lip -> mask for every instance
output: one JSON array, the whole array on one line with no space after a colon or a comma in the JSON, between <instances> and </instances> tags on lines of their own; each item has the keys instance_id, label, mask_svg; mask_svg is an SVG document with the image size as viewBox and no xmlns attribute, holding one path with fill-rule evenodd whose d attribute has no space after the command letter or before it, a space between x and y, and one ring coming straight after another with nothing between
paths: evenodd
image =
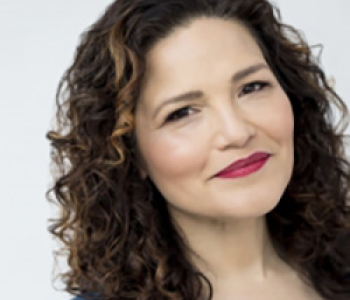
<instances>
[{"instance_id":1,"label":"lip","mask_svg":"<svg viewBox=\"0 0 350 300\"><path fill-rule=\"evenodd\" d=\"M262 160L266 160L267 158L271 156L271 154L266 152L256 152L251 155L245 158L237 160L224 169L219 172L214 176L221 176L237 170L245 167L255 163Z\"/></svg>"}]
</instances>

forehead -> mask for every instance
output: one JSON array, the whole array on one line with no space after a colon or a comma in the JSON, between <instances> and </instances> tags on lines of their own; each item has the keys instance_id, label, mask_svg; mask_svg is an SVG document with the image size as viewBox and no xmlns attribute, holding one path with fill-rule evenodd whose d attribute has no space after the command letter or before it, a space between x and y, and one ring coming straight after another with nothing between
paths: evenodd
<instances>
[{"instance_id":1,"label":"forehead","mask_svg":"<svg viewBox=\"0 0 350 300\"><path fill-rule=\"evenodd\" d=\"M257 44L247 28L238 21L209 17L201 17L193 20L190 24L185 27L180 27L174 30L171 34L157 42L150 50L147 54L146 59L147 64L150 71L157 69L165 65L177 65L178 62L192 60L195 58L199 59L206 56L212 52L223 53L227 50L231 51L236 49L246 51L260 55L260 50Z\"/></svg>"},{"instance_id":2,"label":"forehead","mask_svg":"<svg viewBox=\"0 0 350 300\"><path fill-rule=\"evenodd\" d=\"M219 73L217 78L220 79L220 75L227 69L231 74L237 70L247 66L253 62L260 62L264 59L259 47L247 28L237 21L210 17L200 17L193 20L190 24L185 27L179 27L166 37L157 42L146 55L146 71L142 93L145 97L154 95L156 93L172 93L171 89L186 88L199 84L199 77L210 76Z\"/></svg>"}]
</instances>

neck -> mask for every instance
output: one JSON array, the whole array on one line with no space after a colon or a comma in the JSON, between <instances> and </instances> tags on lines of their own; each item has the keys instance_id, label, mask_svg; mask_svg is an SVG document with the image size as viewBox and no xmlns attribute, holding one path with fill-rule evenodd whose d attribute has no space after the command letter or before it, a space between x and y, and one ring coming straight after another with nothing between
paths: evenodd
<instances>
[{"instance_id":1,"label":"neck","mask_svg":"<svg viewBox=\"0 0 350 300\"><path fill-rule=\"evenodd\" d=\"M270 273L275 271L278 266L285 265L277 255L272 245L267 229L265 216L253 219L239 220L220 220L196 219L173 211L171 213L174 219L184 233L186 241L190 247L197 255L192 255L191 259L194 264L207 278L213 282L233 281L238 283L244 281L261 282L268 279Z\"/></svg>"}]
</instances>

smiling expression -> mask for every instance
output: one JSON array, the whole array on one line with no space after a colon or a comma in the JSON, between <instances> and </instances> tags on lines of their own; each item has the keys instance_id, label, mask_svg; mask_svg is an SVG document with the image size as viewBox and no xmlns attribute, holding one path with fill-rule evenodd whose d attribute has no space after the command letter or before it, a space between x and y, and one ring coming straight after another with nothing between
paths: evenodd
<instances>
[{"instance_id":1,"label":"smiling expression","mask_svg":"<svg viewBox=\"0 0 350 300\"><path fill-rule=\"evenodd\" d=\"M264 215L277 205L291 177L294 160L293 140L294 120L290 101L268 65L257 43L247 29L238 22L216 18L195 18L188 27L179 27L169 35L156 43L146 56L146 71L145 78L135 112L135 131L138 148L144 165L142 172L145 176L149 176L166 200L171 212L189 216L219 219L232 218L249 218ZM272 155L262 168L247 176L236 178L218 178L213 176L237 160L248 156L258 151L267 152Z\"/></svg>"}]
</instances>

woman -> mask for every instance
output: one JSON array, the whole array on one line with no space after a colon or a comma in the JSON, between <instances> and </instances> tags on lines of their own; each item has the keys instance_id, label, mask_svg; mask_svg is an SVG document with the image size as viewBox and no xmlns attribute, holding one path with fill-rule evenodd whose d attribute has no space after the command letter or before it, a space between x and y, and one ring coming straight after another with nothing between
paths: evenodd
<instances>
[{"instance_id":1,"label":"woman","mask_svg":"<svg viewBox=\"0 0 350 300\"><path fill-rule=\"evenodd\" d=\"M51 233L62 241L68 254L69 272L62 275L68 292L89 299L258 299L313 299L344 300L350 298L350 236L349 197L350 165L345 155L345 135L332 122L331 103L339 109L346 127L347 107L328 83L325 74L312 55L310 48L295 29L281 22L278 9L265 0L118 0L111 4L104 15L83 35L74 62L63 77L58 90L58 127L47 134L53 148L53 160L58 168L59 174L52 189L62 213L49 228Z\"/></svg>"}]
</instances>

